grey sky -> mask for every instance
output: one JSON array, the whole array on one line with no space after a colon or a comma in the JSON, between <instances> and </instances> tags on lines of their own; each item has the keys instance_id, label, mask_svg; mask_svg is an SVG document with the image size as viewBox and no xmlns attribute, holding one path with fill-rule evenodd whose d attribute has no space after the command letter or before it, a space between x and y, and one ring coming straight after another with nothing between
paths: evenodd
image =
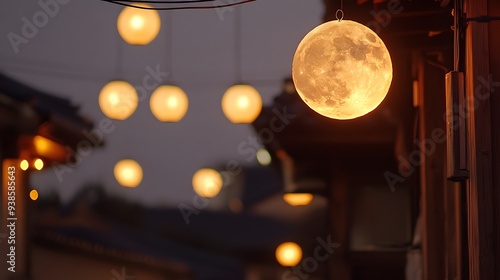
<instances>
[{"instance_id":1,"label":"grey sky","mask_svg":"<svg viewBox=\"0 0 500 280\"><path fill-rule=\"evenodd\" d=\"M97 122L104 117L97 104L99 91L109 80L124 79L137 86L142 84L142 78L148 74L145 67L158 65L162 71L172 70L174 83L182 87L189 97L190 106L187 114L180 123L159 123L149 111L149 99L140 102L136 112L126 121L112 121L116 128L113 133L106 135L106 147L93 151L74 172L64 174L60 183L52 170L46 170L32 176L32 185L43 193L55 187L66 200L85 182L103 182L108 190L149 204L172 205L182 201L191 201L194 194L191 185L191 176L199 168L235 160L244 165L257 164L255 160L247 163L246 156L238 154L237 145L253 134L249 125L232 125L223 115L220 104L224 91L235 82L233 44L233 12L225 12L222 19L215 10L160 12L162 23L160 35L148 46L130 46L117 36L116 19L122 8L99 0L69 0L67 4L59 5L59 11L25 43L20 44L17 55L8 38L9 31L22 36L23 16L33 23L33 15L42 10L37 1L19 1L11 0L0 2L0 71L49 93L68 98L81 107L81 113ZM296 47L306 33L320 23L323 9L321 0L261 0L242 6L242 80L252 83L261 93L265 105L269 105L274 95L280 92L282 79L290 75L292 58ZM140 186L135 189L121 188L112 176L113 165L123 157L134 158L143 166L144 178ZM168 45L166 21L168 16L172 17L172 43ZM117 45L121 45L122 73L117 73ZM166 50L172 48L172 63L167 62Z\"/></svg>"}]
</instances>

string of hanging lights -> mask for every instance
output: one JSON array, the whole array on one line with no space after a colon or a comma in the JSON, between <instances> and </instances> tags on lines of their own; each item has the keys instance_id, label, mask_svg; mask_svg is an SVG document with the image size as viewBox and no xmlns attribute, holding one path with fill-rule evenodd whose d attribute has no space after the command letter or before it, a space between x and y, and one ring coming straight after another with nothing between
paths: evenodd
<instances>
[{"instance_id":1,"label":"string of hanging lights","mask_svg":"<svg viewBox=\"0 0 500 280\"><path fill-rule=\"evenodd\" d=\"M256 1L257 0L243 0L237 1L230 3L224 2L220 0L193 0L159 1L154 1L140 0L136 1L124 0L101 0L101 1L123 6L131 7L140 9L151 10L179 10L202 9L215 9L226 8L244 4ZM212 5L202 5L203 3L210 3L211 1ZM139 5L141 4L151 4L149 5Z\"/></svg>"}]
</instances>

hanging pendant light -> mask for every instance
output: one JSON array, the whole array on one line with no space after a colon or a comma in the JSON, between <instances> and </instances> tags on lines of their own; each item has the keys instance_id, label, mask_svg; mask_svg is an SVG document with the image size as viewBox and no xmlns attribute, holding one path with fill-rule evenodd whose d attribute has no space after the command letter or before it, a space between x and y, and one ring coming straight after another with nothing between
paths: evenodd
<instances>
[{"instance_id":1,"label":"hanging pendant light","mask_svg":"<svg viewBox=\"0 0 500 280\"><path fill-rule=\"evenodd\" d=\"M221 104L223 112L227 119L236 124L251 123L258 117L262 109L262 100L260 94L253 86L246 84L240 82L240 83L234 85L227 89L223 96ZM234 66L237 81L242 81L241 42L241 10L237 7L235 13L234 36Z\"/></svg>"},{"instance_id":2,"label":"hanging pendant light","mask_svg":"<svg viewBox=\"0 0 500 280\"><path fill-rule=\"evenodd\" d=\"M156 10L150 10L131 7L125 7L118 16L117 23L118 31L120 35L128 44L135 45L147 45L157 37L161 26L160 16ZM152 8L149 4L134 4L137 6L149 8Z\"/></svg>"},{"instance_id":3,"label":"hanging pendant light","mask_svg":"<svg viewBox=\"0 0 500 280\"><path fill-rule=\"evenodd\" d=\"M233 123L252 123L259 115L262 109L262 101L259 93L253 86L246 84L238 84L229 88L225 93L222 100L222 109L225 116Z\"/></svg>"},{"instance_id":4,"label":"hanging pendant light","mask_svg":"<svg viewBox=\"0 0 500 280\"><path fill-rule=\"evenodd\" d=\"M103 87L100 92L99 97L99 104L100 108L104 114L108 117L112 119L119 120L124 120L131 116L135 111L138 105L138 95L135 89L132 85L125 81L117 80L110 82Z\"/></svg>"},{"instance_id":5,"label":"hanging pendant light","mask_svg":"<svg viewBox=\"0 0 500 280\"><path fill-rule=\"evenodd\" d=\"M177 122L181 120L187 112L189 103L188 98L184 91L179 87L171 85L162 85L155 90L152 94L150 101L150 107L151 111L156 118L160 121L165 122Z\"/></svg>"},{"instance_id":6,"label":"hanging pendant light","mask_svg":"<svg viewBox=\"0 0 500 280\"><path fill-rule=\"evenodd\" d=\"M293 59L292 70L293 80L298 93L304 102L312 109L318 113L330 118L342 120L353 119L364 115L375 109L384 99L387 94L391 84L393 71L390 55L384 43L377 34L367 27L354 21L340 19L321 24L308 33L302 40L298 46Z\"/></svg>"},{"instance_id":7,"label":"hanging pendant light","mask_svg":"<svg viewBox=\"0 0 500 280\"><path fill-rule=\"evenodd\" d=\"M188 97L184 91L180 87L167 84L158 87L152 94L150 100L150 110L157 119L162 122L178 122L184 117L187 112L189 105ZM166 47L167 51L165 53L167 58L166 65L170 66L167 72L169 73L168 77L169 81L173 79L172 60L172 44L171 35L173 28L172 16L167 17L169 28L166 33Z\"/></svg>"},{"instance_id":8,"label":"hanging pendant light","mask_svg":"<svg viewBox=\"0 0 500 280\"><path fill-rule=\"evenodd\" d=\"M125 187L134 188L138 186L141 182L143 177L143 171L141 166L135 160L129 159L124 159L117 162L114 168L114 174L115 178L119 184Z\"/></svg>"},{"instance_id":9,"label":"hanging pendant light","mask_svg":"<svg viewBox=\"0 0 500 280\"><path fill-rule=\"evenodd\" d=\"M213 169L209 168L204 168L199 170L193 175L192 182L193 188L196 193L201 197L214 197L219 193L222 188L223 181L222 177L219 172Z\"/></svg>"}]
</instances>

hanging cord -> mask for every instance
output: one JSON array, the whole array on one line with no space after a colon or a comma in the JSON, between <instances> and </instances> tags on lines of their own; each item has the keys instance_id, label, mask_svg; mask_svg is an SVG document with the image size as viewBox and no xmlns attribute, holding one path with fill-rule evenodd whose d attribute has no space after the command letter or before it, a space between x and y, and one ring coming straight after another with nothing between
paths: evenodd
<instances>
[{"instance_id":1,"label":"hanging cord","mask_svg":"<svg viewBox=\"0 0 500 280\"><path fill-rule=\"evenodd\" d=\"M117 36L116 55L116 61L115 70L117 77L121 77L123 74L123 46L122 41L120 35Z\"/></svg>"},{"instance_id":2,"label":"hanging cord","mask_svg":"<svg viewBox=\"0 0 500 280\"><path fill-rule=\"evenodd\" d=\"M344 16L343 7L343 0L340 0L340 9L337 10L335 14L336 18L339 22L343 20Z\"/></svg>"},{"instance_id":3,"label":"hanging cord","mask_svg":"<svg viewBox=\"0 0 500 280\"><path fill-rule=\"evenodd\" d=\"M172 37L173 31L173 13L169 13L167 16L166 25L166 47L167 49L165 53L165 57L167 72L167 80L170 84L172 82L174 78L173 73L173 39L172 41L173 35Z\"/></svg>"},{"instance_id":4,"label":"hanging cord","mask_svg":"<svg viewBox=\"0 0 500 280\"><path fill-rule=\"evenodd\" d=\"M242 54L241 50L242 46L241 41L241 28L242 30L241 23L241 10L238 6L235 11L234 35L234 62L235 76L236 80L238 83L242 83Z\"/></svg>"}]
</instances>

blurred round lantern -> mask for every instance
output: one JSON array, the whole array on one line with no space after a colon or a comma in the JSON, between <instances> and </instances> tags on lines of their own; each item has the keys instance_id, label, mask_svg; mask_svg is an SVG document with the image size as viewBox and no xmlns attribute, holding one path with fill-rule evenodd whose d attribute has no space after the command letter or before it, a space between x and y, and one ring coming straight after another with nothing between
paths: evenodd
<instances>
[{"instance_id":1,"label":"blurred round lantern","mask_svg":"<svg viewBox=\"0 0 500 280\"><path fill-rule=\"evenodd\" d=\"M117 25L118 31L120 35L128 44L135 45L147 45L156 38L160 30L161 23L159 15L157 11L153 10L142 9L131 7L125 7L118 16ZM149 8L153 8L149 5L145 4L134 4L134 5Z\"/></svg>"},{"instance_id":2,"label":"blurred round lantern","mask_svg":"<svg viewBox=\"0 0 500 280\"><path fill-rule=\"evenodd\" d=\"M262 102L260 94L255 88L247 84L238 84L229 88L225 93L222 99L222 109L226 117L233 123L252 123L258 116L262 109Z\"/></svg>"},{"instance_id":3,"label":"blurred round lantern","mask_svg":"<svg viewBox=\"0 0 500 280\"><path fill-rule=\"evenodd\" d=\"M162 85L155 90L152 94L150 101L150 107L151 111L156 118L160 121L165 122L177 122L181 120L187 112L189 103L188 98L184 91L179 87L171 85Z\"/></svg>"},{"instance_id":4,"label":"blurred round lantern","mask_svg":"<svg viewBox=\"0 0 500 280\"><path fill-rule=\"evenodd\" d=\"M302 257L302 251L301 247L297 244L293 242L284 242L278 246L275 252L275 255L277 260L282 266L286 266L290 267L295 266L301 261Z\"/></svg>"},{"instance_id":5,"label":"blurred round lantern","mask_svg":"<svg viewBox=\"0 0 500 280\"><path fill-rule=\"evenodd\" d=\"M138 95L135 89L132 85L125 81L116 80L110 82L103 87L100 92L99 99L99 105L103 113L108 117L112 119L119 120L124 120L131 116L135 111L138 105Z\"/></svg>"},{"instance_id":6,"label":"blurred round lantern","mask_svg":"<svg viewBox=\"0 0 500 280\"><path fill-rule=\"evenodd\" d=\"M143 172L141 166L135 161L131 159L126 159L118 161L114 168L114 175L118 183L123 186L133 188L138 186L142 182Z\"/></svg>"},{"instance_id":7,"label":"blurred round lantern","mask_svg":"<svg viewBox=\"0 0 500 280\"><path fill-rule=\"evenodd\" d=\"M312 201L313 197L313 195L309 193L284 193L283 198L289 205L294 206L298 206L307 205Z\"/></svg>"},{"instance_id":8,"label":"blurred round lantern","mask_svg":"<svg viewBox=\"0 0 500 280\"><path fill-rule=\"evenodd\" d=\"M204 197L213 197L217 195L220 191L222 187L223 182L222 177L219 172L213 169L208 168L204 168L197 171L193 176L192 181L193 189L199 196Z\"/></svg>"}]
</instances>

